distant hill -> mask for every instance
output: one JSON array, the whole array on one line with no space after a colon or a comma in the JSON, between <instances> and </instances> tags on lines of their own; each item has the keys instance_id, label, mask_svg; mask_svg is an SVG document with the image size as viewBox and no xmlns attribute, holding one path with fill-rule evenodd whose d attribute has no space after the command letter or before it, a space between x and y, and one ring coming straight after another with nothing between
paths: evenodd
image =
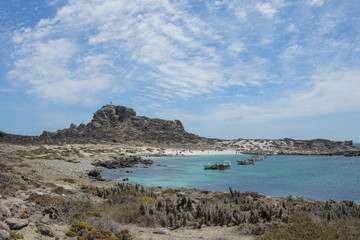
<instances>
[{"instance_id":1,"label":"distant hill","mask_svg":"<svg viewBox=\"0 0 360 240\"><path fill-rule=\"evenodd\" d=\"M75 143L83 144L87 143L122 144L134 146L141 146L146 145L160 147L170 147L188 149L215 149L220 151L224 149L233 149L240 153L256 154L259 153L319 155L335 155L360 156L360 148L353 145L352 141L336 142L324 139L302 140L296 140L287 138L283 139L247 139L225 140L201 137L186 131L181 121L177 120L172 121L155 118L150 118L143 116L137 116L135 110L123 106L105 105L95 112L92 119L89 123L77 125L71 124L69 128L64 129L53 132L45 131L39 136L26 136L16 135L0 132L0 142L19 144L52 144Z\"/></svg>"}]
</instances>

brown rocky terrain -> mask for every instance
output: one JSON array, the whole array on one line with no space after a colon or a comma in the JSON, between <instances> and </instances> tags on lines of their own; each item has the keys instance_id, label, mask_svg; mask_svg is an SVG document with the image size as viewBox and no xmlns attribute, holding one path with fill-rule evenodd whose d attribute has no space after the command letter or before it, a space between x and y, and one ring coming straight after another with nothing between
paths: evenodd
<instances>
[{"instance_id":1,"label":"brown rocky terrain","mask_svg":"<svg viewBox=\"0 0 360 240\"><path fill-rule=\"evenodd\" d=\"M120 144L124 144L132 146L141 146L145 145L157 147L168 147L181 149L216 150L232 149L238 152L254 154L262 153L279 154L294 154L335 155L360 156L360 148L352 145L352 141L336 142L324 139L304 140L296 140L287 138L283 139L247 139L225 140L201 137L185 131L183 124L178 120L171 121L141 116L137 116L133 109L121 106L105 105L94 113L93 119L89 123L76 125L72 123L69 128L52 132L45 131L39 136L24 136L16 135L0 132L0 142L20 144L53 144L76 143L80 144L89 143Z\"/></svg>"},{"instance_id":2,"label":"brown rocky terrain","mask_svg":"<svg viewBox=\"0 0 360 240\"><path fill-rule=\"evenodd\" d=\"M121 147L117 145L83 144L33 146L29 145L0 144L0 239L82 239L86 240L95 239L209 239L215 240L224 239L254 239L258 236L262 236L266 239L276 239L265 237L273 231L280 230L287 231L287 237L294 230L297 235L304 234L330 236L325 238L298 238L302 239L358 239L360 226L360 205L351 201L317 201L291 196L284 198L270 197L251 192L242 193L231 189L227 193L189 189L162 189L161 187L147 188L137 185L99 181L88 175L99 164L105 163L110 158L110 167L115 163L117 167L143 161L137 155L144 155L143 150L138 148ZM288 227L297 229L288 231ZM309 228L305 233L301 232Z\"/></svg>"}]
</instances>

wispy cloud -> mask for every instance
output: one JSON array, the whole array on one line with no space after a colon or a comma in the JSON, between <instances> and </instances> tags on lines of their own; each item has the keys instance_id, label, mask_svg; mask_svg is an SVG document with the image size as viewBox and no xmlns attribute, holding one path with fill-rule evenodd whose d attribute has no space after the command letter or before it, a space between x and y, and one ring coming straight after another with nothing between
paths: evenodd
<instances>
[{"instance_id":1,"label":"wispy cloud","mask_svg":"<svg viewBox=\"0 0 360 240\"><path fill-rule=\"evenodd\" d=\"M222 104L213 109L209 115L201 116L194 116L190 119L200 119L204 122L213 121L219 122L223 121L227 124L253 123L266 122L282 119L286 119L300 117L309 117L323 114L327 114L350 111L360 111L360 92L354 90L360 88L359 70L354 71L345 69L343 71L323 73L313 77L315 82L308 89L300 90L295 90L282 97L276 98L272 101L261 105L247 104Z\"/></svg>"},{"instance_id":2,"label":"wispy cloud","mask_svg":"<svg viewBox=\"0 0 360 240\"><path fill-rule=\"evenodd\" d=\"M354 9L360 5L354 1L341 7L334 1L311 0L299 1L274 0L270 1L195 1L185 0L178 2L165 0L135 1L106 0L102 1L88 0L69 0L67 4L59 9L54 16L39 20L35 25L16 30L12 37L13 65L8 76L14 87L41 99L61 103L74 103L93 104L104 101L103 95L118 95L140 105L144 102L153 109L159 109L170 103L191 103L193 99L200 96L202 100L222 95L224 100L204 106L216 109L212 114L208 114L201 120L216 119L231 122L268 121L344 111L358 111L359 94L349 92L359 87L359 33L356 27L360 22L356 16L350 17L351 3ZM49 6L56 6L59 1L48 1ZM262 95L255 101L253 95ZM239 104L239 98L246 101Z\"/></svg>"}]
</instances>

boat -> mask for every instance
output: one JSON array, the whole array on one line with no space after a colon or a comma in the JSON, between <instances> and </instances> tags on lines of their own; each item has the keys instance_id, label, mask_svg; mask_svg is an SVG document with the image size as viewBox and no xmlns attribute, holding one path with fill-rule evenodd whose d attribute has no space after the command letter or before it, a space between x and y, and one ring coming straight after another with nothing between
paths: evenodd
<instances>
[{"instance_id":1,"label":"boat","mask_svg":"<svg viewBox=\"0 0 360 240\"><path fill-rule=\"evenodd\" d=\"M231 161L224 161L223 164L221 164L218 166L220 170L225 170L230 168L231 166Z\"/></svg>"},{"instance_id":2,"label":"boat","mask_svg":"<svg viewBox=\"0 0 360 240\"><path fill-rule=\"evenodd\" d=\"M251 161L261 161L265 159L266 157L263 155L254 155L256 156L253 156L247 160Z\"/></svg>"},{"instance_id":3,"label":"boat","mask_svg":"<svg viewBox=\"0 0 360 240\"><path fill-rule=\"evenodd\" d=\"M240 165L249 165L254 164L255 161L253 160L248 160L250 159L246 160L237 160L239 166Z\"/></svg>"},{"instance_id":4,"label":"boat","mask_svg":"<svg viewBox=\"0 0 360 240\"><path fill-rule=\"evenodd\" d=\"M209 164L204 165L204 169L207 170L211 170L218 169L218 165L217 164L213 164L207 163Z\"/></svg>"}]
</instances>

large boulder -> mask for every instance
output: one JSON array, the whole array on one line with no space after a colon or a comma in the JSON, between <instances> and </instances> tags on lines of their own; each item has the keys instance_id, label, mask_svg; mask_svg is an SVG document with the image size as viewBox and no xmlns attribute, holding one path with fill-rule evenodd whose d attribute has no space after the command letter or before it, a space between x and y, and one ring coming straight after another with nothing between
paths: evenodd
<instances>
[{"instance_id":1,"label":"large boulder","mask_svg":"<svg viewBox=\"0 0 360 240\"><path fill-rule=\"evenodd\" d=\"M29 221L26 219L10 218L9 218L5 220L5 223L9 226L11 230L17 230L21 229L25 227L29 224Z\"/></svg>"},{"instance_id":2,"label":"large boulder","mask_svg":"<svg viewBox=\"0 0 360 240\"><path fill-rule=\"evenodd\" d=\"M129 119L132 116L136 116L136 112L131 108L123 107L124 106L105 105L94 113L94 115L90 125L91 127L96 129L99 128L104 125L111 123L117 122L122 123Z\"/></svg>"},{"instance_id":3,"label":"large boulder","mask_svg":"<svg viewBox=\"0 0 360 240\"><path fill-rule=\"evenodd\" d=\"M9 240L10 239L10 235L9 232L8 232L4 230L0 230L0 240Z\"/></svg>"},{"instance_id":4,"label":"large boulder","mask_svg":"<svg viewBox=\"0 0 360 240\"><path fill-rule=\"evenodd\" d=\"M10 231L10 229L8 225L1 221L0 222L0 230Z\"/></svg>"},{"instance_id":5,"label":"large boulder","mask_svg":"<svg viewBox=\"0 0 360 240\"><path fill-rule=\"evenodd\" d=\"M10 211L1 201L0 203L0 216L8 217L10 213Z\"/></svg>"}]
</instances>

